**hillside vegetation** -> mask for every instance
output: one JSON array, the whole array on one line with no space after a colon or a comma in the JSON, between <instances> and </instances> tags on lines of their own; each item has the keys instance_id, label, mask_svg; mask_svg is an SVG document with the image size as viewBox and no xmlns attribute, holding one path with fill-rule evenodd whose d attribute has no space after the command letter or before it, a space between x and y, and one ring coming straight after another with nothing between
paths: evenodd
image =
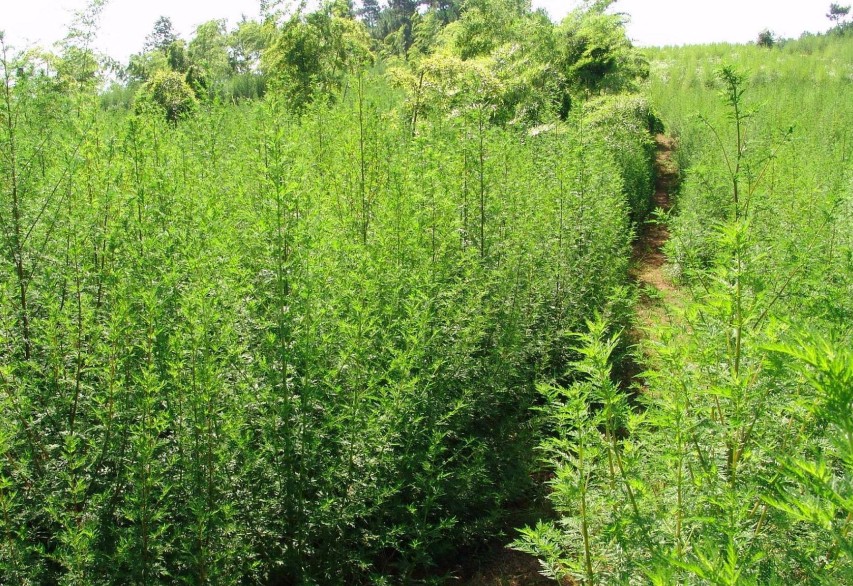
<instances>
[{"instance_id":1,"label":"hillside vegetation","mask_svg":"<svg viewBox=\"0 0 853 586\"><path fill-rule=\"evenodd\" d=\"M398 2L330 3L286 13L268 2L262 21L206 22L185 42L161 17L141 51L120 67L90 50L103 2L92 2L54 52L1 47L0 129L0 585L265 584L449 584L466 570L467 556L499 541L536 557L542 573L565 584L847 584L853 580L853 176L851 172L851 38L842 31L774 46L727 46L637 51L608 0L586 3L557 25L524 0ZM632 247L646 222L665 222L671 235L665 249L678 304L630 280ZM676 141L682 179L671 213L653 209L655 149L665 125ZM636 304L659 306L650 319L637 319ZM516 529L519 509L539 521Z\"/></svg>"},{"instance_id":2,"label":"hillside vegetation","mask_svg":"<svg viewBox=\"0 0 853 586\"><path fill-rule=\"evenodd\" d=\"M667 269L679 292L644 290L645 303L663 305L640 325L647 331L639 359L648 369L639 376L639 396L632 401L613 384L611 358L617 339L596 319L576 344L583 357L574 366L584 377L570 386L543 385L554 433L539 444L556 472L551 497L559 519L525 529L515 546L539 556L550 576L591 584L848 584L852 582L853 382L853 144L850 139L853 37L834 34L792 41L775 48L727 45L649 50L651 100L677 140L682 179L673 210L659 219L668 222Z\"/></svg>"},{"instance_id":3,"label":"hillside vegetation","mask_svg":"<svg viewBox=\"0 0 853 586\"><path fill-rule=\"evenodd\" d=\"M560 29L522 3L482 13L506 18L506 39L476 28L473 15L457 20L457 35L471 28L482 42L464 41L446 31L430 52L379 59L366 28L338 3L259 24L272 39L258 58L262 71L228 74L219 50L201 51L222 31L203 25L185 50L160 20L147 51L131 59L128 85L98 94L96 56L87 51L87 25L98 13L81 14L81 29L58 57L4 50L2 101L2 287L0 291L0 536L0 582L11 584L302 584L411 582L456 562L460 549L477 547L504 528L507 505L524 500L534 487L536 380L563 376L572 354L568 338L596 311L620 323L628 317L627 265L633 222L645 217L651 184L650 108L642 97L616 95L587 102L588 86L612 82L615 91L634 79L604 52L602 69L583 78L561 69L565 84L520 96L501 69L523 40L543 44L593 23L606 24L624 40L617 50L631 54L618 18L603 15L603 5L577 13ZM262 99L237 99L227 88L250 75L271 88ZM541 39L522 35L523 26L540 26ZM123 108L120 96L135 88L134 101Z\"/></svg>"}]
</instances>

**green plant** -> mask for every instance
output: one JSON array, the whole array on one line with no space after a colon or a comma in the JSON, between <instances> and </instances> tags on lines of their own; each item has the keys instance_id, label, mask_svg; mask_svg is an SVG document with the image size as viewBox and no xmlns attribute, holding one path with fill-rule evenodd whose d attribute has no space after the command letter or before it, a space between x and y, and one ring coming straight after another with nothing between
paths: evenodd
<instances>
[{"instance_id":1,"label":"green plant","mask_svg":"<svg viewBox=\"0 0 853 586\"><path fill-rule=\"evenodd\" d=\"M761 47L770 48L776 45L776 37L774 33L768 29L763 29L759 34L757 38L756 44Z\"/></svg>"},{"instance_id":2,"label":"green plant","mask_svg":"<svg viewBox=\"0 0 853 586\"><path fill-rule=\"evenodd\" d=\"M844 20L850 12L851 5L846 6L836 3L832 3L829 8L829 11L826 16L833 22L836 28L841 28Z\"/></svg>"},{"instance_id":3,"label":"green plant","mask_svg":"<svg viewBox=\"0 0 853 586\"><path fill-rule=\"evenodd\" d=\"M771 493L763 497L765 501L785 514L793 523L811 526L832 544L814 572L827 583L844 584L853 577L853 546L850 531L853 496L850 489L853 468L853 357L848 348L837 347L819 336L812 334L797 337L792 344L771 346L771 349L795 360L794 368L815 391L814 402L808 403L808 409L817 421L826 426L828 445L810 458L779 454L780 474L775 477Z\"/></svg>"},{"instance_id":4,"label":"green plant","mask_svg":"<svg viewBox=\"0 0 853 586\"><path fill-rule=\"evenodd\" d=\"M372 61L368 31L364 25L341 13L341 3L325 2L320 10L306 14L298 11L287 21L270 46L262 55L262 67L269 80L280 88L294 110L300 111L318 96L326 99L332 98L343 89L347 76L356 72Z\"/></svg>"},{"instance_id":5,"label":"green plant","mask_svg":"<svg viewBox=\"0 0 853 586\"><path fill-rule=\"evenodd\" d=\"M547 400L543 410L553 435L539 444L547 465L554 473L549 497L559 517L556 521L540 522L535 528L524 528L513 546L538 557L547 575L557 580L569 578L579 580L586 584L617 582L628 575L619 563L639 555L632 540L645 535L645 523L636 492L639 485L630 464L632 458L630 444L624 441L626 434L635 432L640 421L630 408L626 396L611 379L611 357L619 342L617 336L607 337L608 324L601 318L587 323L588 333L577 336L582 344L575 348L582 358L571 366L579 380L567 388L551 384L540 385L539 390Z\"/></svg>"},{"instance_id":6,"label":"green plant","mask_svg":"<svg viewBox=\"0 0 853 586\"><path fill-rule=\"evenodd\" d=\"M135 112L141 113L151 109L159 110L170 123L176 123L181 119L193 113L197 109L198 103L192 88L179 73L171 71L157 71L138 91L135 101Z\"/></svg>"}]
</instances>

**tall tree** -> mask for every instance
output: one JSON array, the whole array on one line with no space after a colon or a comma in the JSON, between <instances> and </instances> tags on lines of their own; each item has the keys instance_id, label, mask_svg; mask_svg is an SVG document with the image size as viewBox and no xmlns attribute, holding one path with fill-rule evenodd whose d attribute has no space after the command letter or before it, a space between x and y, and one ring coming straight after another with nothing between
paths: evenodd
<instances>
[{"instance_id":1,"label":"tall tree","mask_svg":"<svg viewBox=\"0 0 853 586\"><path fill-rule=\"evenodd\" d=\"M836 28L840 27L843 23L842 21L846 18L850 11L851 7L850 5L844 6L837 3L832 3L826 16L833 22Z\"/></svg>"},{"instance_id":2,"label":"tall tree","mask_svg":"<svg viewBox=\"0 0 853 586\"><path fill-rule=\"evenodd\" d=\"M152 32L146 37L146 41L144 47L144 51L159 50L165 53L170 45L178 39L178 35L176 33L172 22L170 18L165 16L160 16L155 23Z\"/></svg>"},{"instance_id":3,"label":"tall tree","mask_svg":"<svg viewBox=\"0 0 853 586\"><path fill-rule=\"evenodd\" d=\"M342 87L345 76L372 60L369 33L363 24L354 20L347 15L347 3L340 1L333 3L326 3L317 11L305 15L298 12L291 17L279 31L276 38L262 56L262 68L272 81L283 89L293 108L298 110L319 94L330 97Z\"/></svg>"},{"instance_id":4,"label":"tall tree","mask_svg":"<svg viewBox=\"0 0 853 586\"><path fill-rule=\"evenodd\" d=\"M761 47L772 48L776 43L776 38L774 33L768 29L763 29L759 34L757 40L757 45Z\"/></svg>"},{"instance_id":5,"label":"tall tree","mask_svg":"<svg viewBox=\"0 0 853 586\"><path fill-rule=\"evenodd\" d=\"M231 69L229 61L228 48L228 38L225 20L211 20L198 26L193 37L188 46L188 54L191 62L200 68L203 75L211 81L222 79L227 76Z\"/></svg>"},{"instance_id":6,"label":"tall tree","mask_svg":"<svg viewBox=\"0 0 853 586\"><path fill-rule=\"evenodd\" d=\"M255 71L259 64L262 52L270 45L275 28L270 24L264 24L243 17L236 27L229 35L228 44L229 60L234 73L243 74Z\"/></svg>"},{"instance_id":7,"label":"tall tree","mask_svg":"<svg viewBox=\"0 0 853 586\"><path fill-rule=\"evenodd\" d=\"M507 43L519 40L519 26L531 10L530 0L466 0L464 14L460 17L456 43L460 56L464 59L487 55L497 48Z\"/></svg>"},{"instance_id":8,"label":"tall tree","mask_svg":"<svg viewBox=\"0 0 853 586\"><path fill-rule=\"evenodd\" d=\"M59 43L63 53L56 63L57 74L61 80L79 88L87 85L92 90L96 83L102 58L93 51L92 46L96 36L99 22L106 0L93 0L82 10L76 12L65 39Z\"/></svg>"},{"instance_id":9,"label":"tall tree","mask_svg":"<svg viewBox=\"0 0 853 586\"><path fill-rule=\"evenodd\" d=\"M361 8L356 13L369 29L374 29L378 24L381 12L381 8L378 0L362 0Z\"/></svg>"},{"instance_id":10,"label":"tall tree","mask_svg":"<svg viewBox=\"0 0 853 586\"><path fill-rule=\"evenodd\" d=\"M377 26L374 30L374 36L380 39L383 39L394 33L398 33L402 35L404 48L407 49L411 46L412 40L412 20L417 11L419 4L416 0L390 0L387 7L381 12Z\"/></svg>"},{"instance_id":11,"label":"tall tree","mask_svg":"<svg viewBox=\"0 0 853 586\"><path fill-rule=\"evenodd\" d=\"M463 0L432 0L429 4L430 8L435 12L441 21L447 24L456 20L460 17L462 10Z\"/></svg>"}]
</instances>

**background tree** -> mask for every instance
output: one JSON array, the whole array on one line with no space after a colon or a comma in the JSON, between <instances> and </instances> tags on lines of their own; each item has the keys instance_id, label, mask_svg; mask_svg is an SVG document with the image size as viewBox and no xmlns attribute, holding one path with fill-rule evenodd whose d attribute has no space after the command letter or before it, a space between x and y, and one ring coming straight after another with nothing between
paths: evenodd
<instances>
[{"instance_id":1,"label":"background tree","mask_svg":"<svg viewBox=\"0 0 853 586\"><path fill-rule=\"evenodd\" d=\"M60 43L61 55L56 61L55 66L58 77L66 87L72 86L78 89L87 88L90 92L94 90L100 77L104 57L93 52L92 45L96 37L99 20L106 0L93 0L85 9L76 12L66 38Z\"/></svg>"},{"instance_id":2,"label":"background tree","mask_svg":"<svg viewBox=\"0 0 853 586\"><path fill-rule=\"evenodd\" d=\"M633 88L637 79L648 77L648 64L640 53L636 51L628 37L625 29L626 17L622 14L610 14L605 11L613 4L613 0L602 0L578 9L569 14L557 29L557 46L556 65L563 77L566 87L573 91L596 93L625 91Z\"/></svg>"},{"instance_id":3,"label":"background tree","mask_svg":"<svg viewBox=\"0 0 853 586\"><path fill-rule=\"evenodd\" d=\"M137 84L146 82L158 71L170 69L170 62L167 54L159 51L143 52L131 55L127 66L124 73L124 76L130 84Z\"/></svg>"},{"instance_id":4,"label":"background tree","mask_svg":"<svg viewBox=\"0 0 853 586\"><path fill-rule=\"evenodd\" d=\"M188 56L192 65L197 69L193 71L193 77L198 80L197 93L203 88L209 91L216 86L222 84L231 72L228 49L228 36L225 20L212 20L198 26L193 37L188 46Z\"/></svg>"},{"instance_id":5,"label":"background tree","mask_svg":"<svg viewBox=\"0 0 853 586\"><path fill-rule=\"evenodd\" d=\"M774 33L768 29L763 29L759 34L757 40L757 45L762 47L771 48L776 44L776 38Z\"/></svg>"},{"instance_id":6,"label":"background tree","mask_svg":"<svg viewBox=\"0 0 853 586\"><path fill-rule=\"evenodd\" d=\"M274 32L274 27L269 23L262 23L243 17L234 30L229 34L228 45L229 62L233 71L237 74L246 74L257 70L260 62L262 52L270 45Z\"/></svg>"},{"instance_id":7,"label":"background tree","mask_svg":"<svg viewBox=\"0 0 853 586\"><path fill-rule=\"evenodd\" d=\"M464 2L461 0L433 0L430 4L431 10L435 12L438 17L443 23L447 24L456 20L460 17Z\"/></svg>"},{"instance_id":8,"label":"background tree","mask_svg":"<svg viewBox=\"0 0 853 586\"><path fill-rule=\"evenodd\" d=\"M286 95L293 108L298 110L319 95L331 96L343 87L345 77L371 60L370 37L364 24L353 19L347 2L327 3L317 11L307 14L297 12L285 24L270 47L262 56L262 68Z\"/></svg>"},{"instance_id":9,"label":"background tree","mask_svg":"<svg viewBox=\"0 0 853 586\"><path fill-rule=\"evenodd\" d=\"M363 0L361 7L357 12L358 17L362 20L368 28L372 30L377 26L382 10L378 0Z\"/></svg>"},{"instance_id":10,"label":"background tree","mask_svg":"<svg viewBox=\"0 0 853 586\"><path fill-rule=\"evenodd\" d=\"M417 11L419 3L414 0L390 0L389 4L380 14L377 25L373 31L375 37L379 39L386 39L390 36L396 34L401 38L404 49L407 50L411 46L413 38L412 33L412 20Z\"/></svg>"},{"instance_id":11,"label":"background tree","mask_svg":"<svg viewBox=\"0 0 853 586\"><path fill-rule=\"evenodd\" d=\"M835 28L840 28L850 11L851 7L850 5L844 6L837 3L832 3L826 16L833 22Z\"/></svg>"},{"instance_id":12,"label":"background tree","mask_svg":"<svg viewBox=\"0 0 853 586\"><path fill-rule=\"evenodd\" d=\"M185 73L189 69L191 62L188 54L186 41L179 39L170 44L166 50L166 57L169 67L174 71Z\"/></svg>"},{"instance_id":13,"label":"background tree","mask_svg":"<svg viewBox=\"0 0 853 586\"><path fill-rule=\"evenodd\" d=\"M158 50L166 52L169 46L179 38L174 29L173 24L170 18L165 16L160 16L155 23L152 32L146 38L144 49L145 51Z\"/></svg>"},{"instance_id":14,"label":"background tree","mask_svg":"<svg viewBox=\"0 0 853 586\"><path fill-rule=\"evenodd\" d=\"M449 28L456 52L464 59L487 55L499 47L507 43L521 41L520 33L520 25L531 13L531 4L529 0L469 0L464 6L464 10L460 19Z\"/></svg>"}]
</instances>

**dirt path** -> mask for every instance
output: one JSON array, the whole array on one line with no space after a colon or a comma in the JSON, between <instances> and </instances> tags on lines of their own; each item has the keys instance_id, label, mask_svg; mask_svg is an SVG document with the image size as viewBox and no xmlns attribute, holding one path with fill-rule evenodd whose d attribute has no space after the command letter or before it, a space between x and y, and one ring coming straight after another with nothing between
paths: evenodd
<instances>
[{"instance_id":1,"label":"dirt path","mask_svg":"<svg viewBox=\"0 0 853 586\"><path fill-rule=\"evenodd\" d=\"M653 341L656 336L656 325L674 323L676 309L685 305L684 292L673 284L665 269L666 258L662 249L670 237L666 224L648 220L640 229L638 237L633 246L629 275L638 288L639 298L635 310L634 328L626 333L628 342L641 350L642 355L636 357L637 363L629 359L613 370L621 386L626 392L633 393L639 388L645 388L645 382L639 378L640 373L654 363L654 358L650 353L650 345L642 343L647 340ZM660 134L655 137L656 147L655 169L656 173L656 185L653 200L654 208L669 212L673 206L672 195L678 184L679 172L673 157L675 146L673 138Z\"/></svg>"},{"instance_id":2,"label":"dirt path","mask_svg":"<svg viewBox=\"0 0 853 586\"><path fill-rule=\"evenodd\" d=\"M662 248L670 236L666 225L659 223L646 223L642 228L633 248L630 276L642 288L652 288L662 293L674 292L675 288L663 271L665 260ZM672 206L670 195L678 180L678 170L672 158L674 146L672 138L657 134L655 139L657 146L655 166L657 176L655 193L653 197L653 206L669 213Z\"/></svg>"},{"instance_id":3,"label":"dirt path","mask_svg":"<svg viewBox=\"0 0 853 586\"><path fill-rule=\"evenodd\" d=\"M556 582L539 574L541 567L537 559L530 555L506 548L501 548L500 553L489 563L468 580L461 583L465 586L555 586Z\"/></svg>"}]
</instances>

